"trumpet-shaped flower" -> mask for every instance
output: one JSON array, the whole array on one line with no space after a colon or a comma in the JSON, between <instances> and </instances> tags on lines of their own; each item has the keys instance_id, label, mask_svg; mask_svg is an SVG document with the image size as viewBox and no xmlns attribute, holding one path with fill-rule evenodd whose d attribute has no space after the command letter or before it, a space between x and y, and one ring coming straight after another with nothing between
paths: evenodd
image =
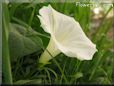
<instances>
[{"instance_id":1,"label":"trumpet-shaped flower","mask_svg":"<svg viewBox=\"0 0 114 86\"><path fill-rule=\"evenodd\" d=\"M45 32L49 33L51 36L50 41L46 49L42 55L41 56L39 60L39 63L41 63L45 64L51 59L57 55L62 52L63 53L67 56L70 57L74 57L80 60L91 60L95 52L97 51L96 46L96 45L91 42L85 34L82 29L79 23L73 18L56 11L57 10L55 10L49 5L49 6L45 7L47 6L42 7L39 11L40 16L39 14L38 16L39 18L41 23L41 27L43 28Z\"/></svg>"}]
</instances>

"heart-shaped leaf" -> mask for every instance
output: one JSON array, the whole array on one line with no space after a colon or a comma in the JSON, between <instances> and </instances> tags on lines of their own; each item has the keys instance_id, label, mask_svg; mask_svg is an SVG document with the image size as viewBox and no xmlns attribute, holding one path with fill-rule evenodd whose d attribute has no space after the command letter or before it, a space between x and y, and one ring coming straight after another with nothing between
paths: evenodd
<instances>
[{"instance_id":1,"label":"heart-shaped leaf","mask_svg":"<svg viewBox=\"0 0 114 86\"><path fill-rule=\"evenodd\" d=\"M18 58L16 57L21 57L26 55L31 54L37 51L41 50L41 46L43 45L42 41L38 35L35 35L38 33L31 28L27 28L22 26L18 24L10 23L9 38L9 46L11 59L15 60Z\"/></svg>"}]
</instances>

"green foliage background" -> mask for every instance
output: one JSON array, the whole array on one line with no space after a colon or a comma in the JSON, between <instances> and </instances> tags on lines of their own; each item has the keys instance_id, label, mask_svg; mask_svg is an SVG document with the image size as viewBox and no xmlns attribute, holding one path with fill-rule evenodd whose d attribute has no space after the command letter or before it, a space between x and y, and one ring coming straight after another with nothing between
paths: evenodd
<instances>
[{"instance_id":1,"label":"green foliage background","mask_svg":"<svg viewBox=\"0 0 114 86\"><path fill-rule=\"evenodd\" d=\"M19 84L94 84L110 84L114 83L112 75L114 63L114 57L113 42L114 42L107 34L112 26L114 17L110 19L105 18L112 8L113 9L112 7L109 9L101 20L101 23L99 27L95 29L92 29L88 26L90 26L92 21L90 7L84 7L76 6L75 3L52 3L46 2L48 3L10 3L7 5L5 4L3 8L3 31L4 31L3 36L3 67L3 83L10 83ZM40 22L37 16L40 8L44 6L48 6L46 5L51 4L52 7L58 11L67 15L70 16L74 17L80 24L87 36L96 44L98 51L94 56L92 60L90 61L80 61L74 58L70 58L61 53L62 54L60 54L50 61L51 63L42 68L38 68L38 60L40 56L43 52L47 45L49 41L50 35L44 32L42 28L40 26ZM11 70L10 68L9 66L11 66ZM9 58L10 60L7 59Z\"/></svg>"}]
</instances>

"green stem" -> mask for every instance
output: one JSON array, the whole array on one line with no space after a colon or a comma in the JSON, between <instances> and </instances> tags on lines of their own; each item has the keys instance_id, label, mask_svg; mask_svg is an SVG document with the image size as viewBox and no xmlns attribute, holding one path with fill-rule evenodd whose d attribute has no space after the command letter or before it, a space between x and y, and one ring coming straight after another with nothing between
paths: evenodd
<instances>
[{"instance_id":1,"label":"green stem","mask_svg":"<svg viewBox=\"0 0 114 86\"><path fill-rule=\"evenodd\" d=\"M8 39L8 35L9 23L9 19L8 15L9 17L8 13L8 9L6 4L4 2L3 7L3 26L2 35L3 33L2 37L3 36L2 40L3 42L2 41L3 45L2 51L3 49L2 53L3 57L2 56L3 66L3 71L4 83L7 84L12 84L12 77L11 68L10 59L9 52Z\"/></svg>"},{"instance_id":2,"label":"green stem","mask_svg":"<svg viewBox=\"0 0 114 86\"><path fill-rule=\"evenodd\" d=\"M34 6L31 14L31 15L29 19L28 25L31 26L34 15L35 11L35 7Z\"/></svg>"},{"instance_id":3,"label":"green stem","mask_svg":"<svg viewBox=\"0 0 114 86\"><path fill-rule=\"evenodd\" d=\"M54 41L52 40L54 39L50 39L50 41L46 49L42 55L41 56L39 60L39 64L40 62L39 66L40 68L45 67L43 66L49 63L48 61L52 59L54 62L58 67L61 73L64 78L65 81L68 82L67 78L65 76L64 72L57 61L53 58L61 52L56 48Z\"/></svg>"}]
</instances>

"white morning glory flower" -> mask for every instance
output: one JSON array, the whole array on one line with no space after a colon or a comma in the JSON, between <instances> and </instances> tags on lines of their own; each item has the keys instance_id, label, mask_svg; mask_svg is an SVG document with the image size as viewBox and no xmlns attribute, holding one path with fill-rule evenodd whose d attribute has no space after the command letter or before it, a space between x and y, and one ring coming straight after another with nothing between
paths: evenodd
<instances>
[{"instance_id":1,"label":"white morning glory flower","mask_svg":"<svg viewBox=\"0 0 114 86\"><path fill-rule=\"evenodd\" d=\"M78 59L81 60L91 60L95 52L97 51L96 46L96 45L91 42L85 34L82 29L79 23L73 18L56 11L57 10L54 10L49 4L46 8L46 6L42 7L39 11L40 16L38 15L39 18L41 23L41 27L43 28L45 32L49 33L51 36L50 41L46 49L42 55L41 56L39 60L39 63L41 63L45 64L51 59L57 55L62 52L63 53L67 56L69 57L73 57Z\"/></svg>"}]
</instances>

